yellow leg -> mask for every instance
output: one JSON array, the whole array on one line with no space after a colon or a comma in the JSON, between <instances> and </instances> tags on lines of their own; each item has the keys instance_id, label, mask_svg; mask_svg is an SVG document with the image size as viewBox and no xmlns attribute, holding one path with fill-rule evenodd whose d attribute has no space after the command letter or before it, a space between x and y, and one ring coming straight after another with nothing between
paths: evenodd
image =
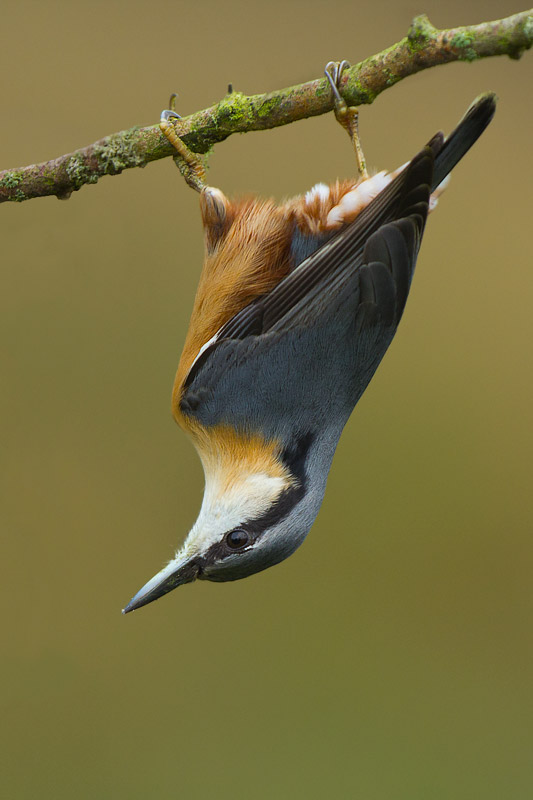
<instances>
[{"instance_id":1,"label":"yellow leg","mask_svg":"<svg viewBox=\"0 0 533 800\"><path fill-rule=\"evenodd\" d=\"M348 106L346 102L342 97L339 91L339 84L343 71L351 65L345 60L338 62L328 62L325 68L325 74L331 86L334 98L334 111L337 120L348 133L352 142L355 152L358 171L361 178L368 179L368 173L366 167L366 162L360 142L358 131L358 109L352 106Z\"/></svg>"},{"instance_id":2,"label":"yellow leg","mask_svg":"<svg viewBox=\"0 0 533 800\"><path fill-rule=\"evenodd\" d=\"M189 186L200 192L206 187L205 176L205 168L200 158L192 152L178 135L176 123L181 117L175 110L175 103L176 95L172 94L170 100L170 109L165 110L161 113L160 128L163 134L177 151L177 155L174 158L176 164Z\"/></svg>"}]
</instances>

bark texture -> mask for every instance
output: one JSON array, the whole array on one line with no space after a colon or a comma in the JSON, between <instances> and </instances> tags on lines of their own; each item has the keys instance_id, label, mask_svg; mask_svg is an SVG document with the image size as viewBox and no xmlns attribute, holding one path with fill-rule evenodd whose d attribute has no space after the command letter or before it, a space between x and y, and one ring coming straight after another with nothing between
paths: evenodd
<instances>
[{"instance_id":1,"label":"bark texture","mask_svg":"<svg viewBox=\"0 0 533 800\"><path fill-rule=\"evenodd\" d=\"M343 73L340 90L348 105L369 104L383 91L408 76L425 69L454 61L472 61L490 56L505 55L517 60L533 43L533 8L500 20L444 30L437 30L423 14L414 19L405 38L383 51L362 61ZM101 176L119 174L125 169L144 166L149 162L174 155L175 151L156 125L145 127L136 127L110 135L86 147L50 161L0 172L0 202L11 201L19 202L36 197L52 195L65 199L86 184L96 183ZM191 151L205 153L232 134L277 127L305 118L330 112L333 107L330 87L326 79L322 78L266 94L249 96L236 92L230 93L214 106L191 115L181 120L180 135Z\"/></svg>"}]
</instances>

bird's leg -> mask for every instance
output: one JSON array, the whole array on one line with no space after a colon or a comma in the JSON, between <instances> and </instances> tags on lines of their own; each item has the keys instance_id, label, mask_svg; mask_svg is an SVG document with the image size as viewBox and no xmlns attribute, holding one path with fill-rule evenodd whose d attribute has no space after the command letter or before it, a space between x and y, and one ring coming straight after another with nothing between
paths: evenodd
<instances>
[{"instance_id":1,"label":"bird's leg","mask_svg":"<svg viewBox=\"0 0 533 800\"><path fill-rule=\"evenodd\" d=\"M189 186L200 192L206 187L205 176L205 168L203 163L199 157L191 151L180 137L177 131L177 127L176 123L181 117L175 110L175 102L177 95L172 93L169 104L170 108L161 112L160 128L163 134L173 146L177 152L174 158L175 163Z\"/></svg>"},{"instance_id":2,"label":"bird's leg","mask_svg":"<svg viewBox=\"0 0 533 800\"><path fill-rule=\"evenodd\" d=\"M339 89L339 84L343 71L350 66L348 61L344 60L340 62L328 62L325 68L325 74L330 84L334 98L334 111L337 120L348 133L354 147L356 158L357 166L360 178L365 180L369 177L367 172L365 159L360 142L358 132L358 108L348 105L341 95Z\"/></svg>"},{"instance_id":3,"label":"bird's leg","mask_svg":"<svg viewBox=\"0 0 533 800\"><path fill-rule=\"evenodd\" d=\"M175 103L176 95L172 94L170 100L170 108L161 113L160 130L177 151L174 160L178 168L188 184L200 193L200 205L205 232L207 251L212 252L229 227L228 214L230 203L220 190L207 185L204 165L201 159L189 149L177 133L176 122L181 118L175 110Z\"/></svg>"}]
</instances>

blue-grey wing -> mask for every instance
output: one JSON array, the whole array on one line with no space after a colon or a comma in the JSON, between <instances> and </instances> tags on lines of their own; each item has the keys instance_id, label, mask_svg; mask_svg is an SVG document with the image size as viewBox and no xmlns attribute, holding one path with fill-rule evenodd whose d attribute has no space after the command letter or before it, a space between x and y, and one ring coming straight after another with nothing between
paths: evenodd
<instances>
[{"instance_id":1,"label":"blue-grey wing","mask_svg":"<svg viewBox=\"0 0 533 800\"><path fill-rule=\"evenodd\" d=\"M343 425L366 387L392 339L405 305L427 214L433 161L432 149L426 148L410 165L385 203L377 203L375 216L367 213L365 227L357 220L309 257L269 293L253 303L226 324L219 337L200 357L189 373L181 403L182 411L206 426L228 424L238 429L261 430L264 435L277 437L290 430L307 430L311 427L323 428L331 417Z\"/></svg>"},{"instance_id":2,"label":"blue-grey wing","mask_svg":"<svg viewBox=\"0 0 533 800\"><path fill-rule=\"evenodd\" d=\"M250 304L227 322L192 367L185 382L181 404L182 412L207 426L224 423L243 430L259 431L274 437L291 430L308 430L310 425L322 428L335 419L337 427L344 423L363 392L391 342L405 306L428 211L429 194L471 146L491 120L495 106L494 96L486 93L475 101L448 140L438 133L411 162L351 223L311 254L267 294Z\"/></svg>"}]
</instances>

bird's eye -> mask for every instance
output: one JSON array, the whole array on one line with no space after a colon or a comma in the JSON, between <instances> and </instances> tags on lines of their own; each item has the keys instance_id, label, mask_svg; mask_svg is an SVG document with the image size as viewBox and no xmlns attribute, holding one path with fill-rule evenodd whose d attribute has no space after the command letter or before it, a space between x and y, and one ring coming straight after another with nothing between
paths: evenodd
<instances>
[{"instance_id":1,"label":"bird's eye","mask_svg":"<svg viewBox=\"0 0 533 800\"><path fill-rule=\"evenodd\" d=\"M226 543L230 548L235 550L240 549L245 546L248 542L250 538L248 532L242 529L237 529L232 531L226 535Z\"/></svg>"}]
</instances>

